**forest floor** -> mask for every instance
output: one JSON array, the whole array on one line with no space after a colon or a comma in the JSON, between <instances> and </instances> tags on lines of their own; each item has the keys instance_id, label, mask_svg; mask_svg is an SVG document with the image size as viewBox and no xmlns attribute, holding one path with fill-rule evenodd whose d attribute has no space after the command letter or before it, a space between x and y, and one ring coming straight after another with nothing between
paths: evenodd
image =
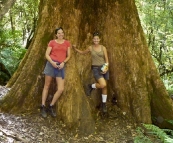
<instances>
[{"instance_id":1,"label":"forest floor","mask_svg":"<svg viewBox=\"0 0 173 143\"><path fill-rule=\"evenodd\" d=\"M0 113L0 143L134 143L134 140L137 135L137 126L129 116L124 113L115 105L109 108L109 117L101 117L98 113L98 119L96 120L95 133L88 135L82 135L76 130L72 130L68 129L64 123L60 120L53 118L49 116L45 119L40 116L39 109L37 113L25 114L16 115L4 113ZM0 88L0 99L8 89L3 89L4 91L2 92L2 88ZM136 143L142 143L140 142L135 142Z\"/></svg>"}]
</instances>

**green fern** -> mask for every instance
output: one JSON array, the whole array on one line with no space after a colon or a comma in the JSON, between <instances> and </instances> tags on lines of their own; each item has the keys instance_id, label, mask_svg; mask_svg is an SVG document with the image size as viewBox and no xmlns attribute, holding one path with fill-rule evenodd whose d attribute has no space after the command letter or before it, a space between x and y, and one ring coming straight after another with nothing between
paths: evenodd
<instances>
[{"instance_id":1,"label":"green fern","mask_svg":"<svg viewBox=\"0 0 173 143\"><path fill-rule=\"evenodd\" d=\"M161 129L168 134L169 134L170 137L173 138L173 130L169 129Z\"/></svg>"},{"instance_id":2,"label":"green fern","mask_svg":"<svg viewBox=\"0 0 173 143\"><path fill-rule=\"evenodd\" d=\"M134 139L134 143L153 143L148 137L144 135L144 130L140 127L139 126L136 130L136 131L138 135L138 137L137 135Z\"/></svg>"},{"instance_id":3,"label":"green fern","mask_svg":"<svg viewBox=\"0 0 173 143\"><path fill-rule=\"evenodd\" d=\"M173 143L173 139L168 136L164 131L165 130L163 130L156 126L151 124L143 124L143 126L147 129L153 131L149 133L151 133L155 135L160 139L162 139L160 140L164 143Z\"/></svg>"},{"instance_id":4,"label":"green fern","mask_svg":"<svg viewBox=\"0 0 173 143\"><path fill-rule=\"evenodd\" d=\"M173 120L165 120L168 122L173 125Z\"/></svg>"}]
</instances>

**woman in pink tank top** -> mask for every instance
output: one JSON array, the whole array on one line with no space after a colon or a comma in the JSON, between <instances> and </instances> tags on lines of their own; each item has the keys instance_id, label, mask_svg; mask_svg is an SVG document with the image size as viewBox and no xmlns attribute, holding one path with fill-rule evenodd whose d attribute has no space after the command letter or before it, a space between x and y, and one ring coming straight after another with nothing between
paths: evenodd
<instances>
[{"instance_id":1,"label":"woman in pink tank top","mask_svg":"<svg viewBox=\"0 0 173 143\"><path fill-rule=\"evenodd\" d=\"M56 117L56 115L55 106L54 106L58 99L61 95L64 89L64 76L65 78L64 71L64 67L66 63L70 58L70 42L64 39L64 32L62 28L61 27L56 29L55 30L56 39L55 40L51 40L48 45L45 56L46 56L47 62L44 71L45 77L45 81L44 88L42 94L42 103L40 111L41 112L41 116L45 118L46 116L47 118L47 112L49 112L52 117ZM56 91L50 104L50 106L49 104L47 109L46 107L46 100L48 95L48 91L52 80L52 78L56 78L57 87L57 91Z\"/></svg>"}]
</instances>

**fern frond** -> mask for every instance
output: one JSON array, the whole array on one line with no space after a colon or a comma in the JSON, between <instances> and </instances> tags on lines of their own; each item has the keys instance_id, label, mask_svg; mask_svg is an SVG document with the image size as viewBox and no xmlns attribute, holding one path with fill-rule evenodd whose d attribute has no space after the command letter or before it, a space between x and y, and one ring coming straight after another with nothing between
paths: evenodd
<instances>
[{"instance_id":1,"label":"fern frond","mask_svg":"<svg viewBox=\"0 0 173 143\"><path fill-rule=\"evenodd\" d=\"M143 125L146 129L151 130L153 134L154 134L159 138L160 138L163 143L173 143L173 139L168 136L164 131L165 130L163 130L156 126L151 124L143 124Z\"/></svg>"}]
</instances>

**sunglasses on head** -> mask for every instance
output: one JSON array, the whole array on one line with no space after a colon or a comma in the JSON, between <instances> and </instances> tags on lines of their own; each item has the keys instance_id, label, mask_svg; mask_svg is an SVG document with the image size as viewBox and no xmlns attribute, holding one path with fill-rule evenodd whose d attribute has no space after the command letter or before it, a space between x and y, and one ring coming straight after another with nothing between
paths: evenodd
<instances>
[{"instance_id":1,"label":"sunglasses on head","mask_svg":"<svg viewBox=\"0 0 173 143\"><path fill-rule=\"evenodd\" d=\"M61 27L57 28L56 27L56 31L60 30L61 28L63 31L63 28Z\"/></svg>"},{"instance_id":2,"label":"sunglasses on head","mask_svg":"<svg viewBox=\"0 0 173 143\"><path fill-rule=\"evenodd\" d=\"M92 35L95 36L99 36L99 34L100 33L96 32Z\"/></svg>"}]
</instances>

